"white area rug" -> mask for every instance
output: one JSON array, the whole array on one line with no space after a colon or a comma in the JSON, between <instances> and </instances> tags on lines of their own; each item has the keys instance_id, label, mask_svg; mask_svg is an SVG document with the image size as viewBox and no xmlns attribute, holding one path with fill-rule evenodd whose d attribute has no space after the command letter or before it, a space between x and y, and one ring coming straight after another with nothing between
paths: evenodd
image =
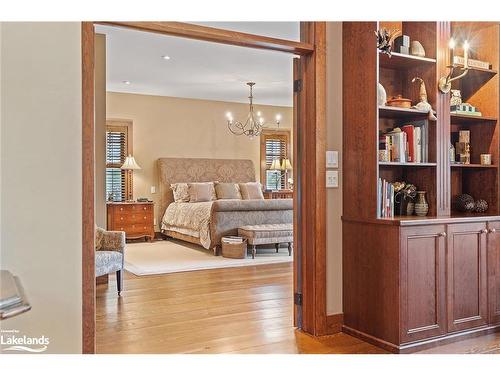
<instances>
[{"instance_id":1,"label":"white area rug","mask_svg":"<svg viewBox=\"0 0 500 375\"><path fill-rule=\"evenodd\" d=\"M274 246L267 248L258 247L256 258L253 260L249 254L246 259L232 259L213 255L212 251L206 250L203 247L181 241L169 239L165 241L159 241L151 243L131 243L127 244L125 254L125 269L130 272L138 276L200 270L233 267L250 266L275 263L289 262L293 261L293 254L289 257L287 247L281 247L279 253L276 253Z\"/></svg>"}]
</instances>

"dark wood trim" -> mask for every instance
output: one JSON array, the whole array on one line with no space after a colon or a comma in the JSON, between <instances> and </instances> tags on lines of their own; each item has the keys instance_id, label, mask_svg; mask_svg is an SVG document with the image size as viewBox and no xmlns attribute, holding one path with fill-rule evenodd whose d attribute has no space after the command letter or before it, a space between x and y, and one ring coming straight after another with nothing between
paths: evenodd
<instances>
[{"instance_id":1,"label":"dark wood trim","mask_svg":"<svg viewBox=\"0 0 500 375\"><path fill-rule=\"evenodd\" d=\"M83 158L82 162L83 180L83 278L82 282L83 292L83 353L93 353L95 345L95 296L94 259L94 166L93 152L94 132L93 126L94 100L93 94L94 32L94 23L125 27L145 31L239 46L279 51L302 55L300 76L303 81L299 114L300 122L294 135L294 176L303 186L296 186L295 207L301 210L300 223L295 220L294 227L299 228L303 236L295 247L300 246L302 262L302 284L303 301L302 330L313 335L323 335L327 333L326 298L326 208L324 201L326 194L325 180L326 122L326 22L301 22L301 42L296 42L175 22L85 22L82 25L82 62ZM298 150L297 143L302 148L300 161L297 157ZM299 161L302 167L295 170ZM295 174L298 169L302 175Z\"/></svg>"},{"instance_id":2,"label":"dark wood trim","mask_svg":"<svg viewBox=\"0 0 500 375\"><path fill-rule=\"evenodd\" d=\"M302 317L302 329L306 332L317 336L326 334L326 208L324 201L326 194L325 180L326 170L325 160L326 144L325 104L326 88L326 22L302 22L301 27L301 40L315 45L315 50L312 54L305 56L301 65L302 85L299 128L296 134L298 144L301 149L301 174L300 179L301 189L296 209L301 211L300 215L302 223L300 222L302 255L302 292L303 296ZM294 155L295 165L300 161L294 148Z\"/></svg>"},{"instance_id":3,"label":"dark wood trim","mask_svg":"<svg viewBox=\"0 0 500 375\"><path fill-rule=\"evenodd\" d=\"M82 45L82 354L95 354L95 263L94 228L95 224L94 211L94 88L94 25L90 22L83 22L81 31Z\"/></svg>"},{"instance_id":4,"label":"dark wood trim","mask_svg":"<svg viewBox=\"0 0 500 375\"><path fill-rule=\"evenodd\" d=\"M384 349L392 353L401 354L406 354L415 353L419 351L463 340L490 334L496 332L500 332L500 325L492 326L485 326L476 329L444 336L437 337L432 339L424 340L402 345L399 346L362 332L344 325L342 328L342 332L343 332Z\"/></svg>"},{"instance_id":5,"label":"dark wood trim","mask_svg":"<svg viewBox=\"0 0 500 375\"><path fill-rule=\"evenodd\" d=\"M330 335L342 332L343 320L343 315L344 314L340 313L339 314L329 315L327 315L326 322L326 335Z\"/></svg>"},{"instance_id":6,"label":"dark wood trim","mask_svg":"<svg viewBox=\"0 0 500 375\"><path fill-rule=\"evenodd\" d=\"M314 50L314 43L303 42L299 42L233 31L180 22L95 22L98 24L126 27L142 31L164 34L181 37L212 42L238 46L278 51L292 53L302 55L311 54Z\"/></svg>"}]
</instances>

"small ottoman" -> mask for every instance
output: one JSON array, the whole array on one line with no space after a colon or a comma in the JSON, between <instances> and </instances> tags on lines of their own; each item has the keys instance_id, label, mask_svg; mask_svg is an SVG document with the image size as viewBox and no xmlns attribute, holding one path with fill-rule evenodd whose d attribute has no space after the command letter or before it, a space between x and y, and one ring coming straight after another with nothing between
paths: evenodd
<instances>
[{"instance_id":1,"label":"small ottoman","mask_svg":"<svg viewBox=\"0 0 500 375\"><path fill-rule=\"evenodd\" d=\"M288 243L288 249L289 255L291 257L293 241L293 224L269 224L251 225L243 226L238 228L238 235L246 239L249 245L252 246L252 258L255 258L256 252L256 245L269 244L275 244L276 248L276 252L278 252L280 243Z\"/></svg>"}]
</instances>

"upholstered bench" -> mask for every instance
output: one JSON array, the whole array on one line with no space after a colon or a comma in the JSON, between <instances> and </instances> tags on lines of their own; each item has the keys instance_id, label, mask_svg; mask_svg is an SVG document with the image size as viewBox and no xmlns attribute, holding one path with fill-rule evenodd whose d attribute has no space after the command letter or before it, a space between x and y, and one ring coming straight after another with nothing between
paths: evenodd
<instances>
[{"instance_id":1,"label":"upholstered bench","mask_svg":"<svg viewBox=\"0 0 500 375\"><path fill-rule=\"evenodd\" d=\"M255 258L256 252L256 245L271 244L275 244L276 248L276 252L278 252L280 243L288 243L288 251L290 256L292 252L293 238L293 224L261 224L259 225L251 225L243 226L238 228L238 235L243 238L247 239L248 245L252 246L252 258Z\"/></svg>"}]
</instances>

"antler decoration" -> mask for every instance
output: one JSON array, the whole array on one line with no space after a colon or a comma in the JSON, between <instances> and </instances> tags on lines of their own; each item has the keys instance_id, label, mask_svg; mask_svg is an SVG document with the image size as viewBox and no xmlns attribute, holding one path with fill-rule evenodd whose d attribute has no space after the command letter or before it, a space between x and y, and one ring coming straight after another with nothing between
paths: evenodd
<instances>
[{"instance_id":1,"label":"antler decoration","mask_svg":"<svg viewBox=\"0 0 500 375\"><path fill-rule=\"evenodd\" d=\"M392 55L392 46L395 38L401 34L401 31L397 29L390 31L384 28L382 28L374 32L377 38L377 47L381 52L387 54L390 58Z\"/></svg>"}]
</instances>

